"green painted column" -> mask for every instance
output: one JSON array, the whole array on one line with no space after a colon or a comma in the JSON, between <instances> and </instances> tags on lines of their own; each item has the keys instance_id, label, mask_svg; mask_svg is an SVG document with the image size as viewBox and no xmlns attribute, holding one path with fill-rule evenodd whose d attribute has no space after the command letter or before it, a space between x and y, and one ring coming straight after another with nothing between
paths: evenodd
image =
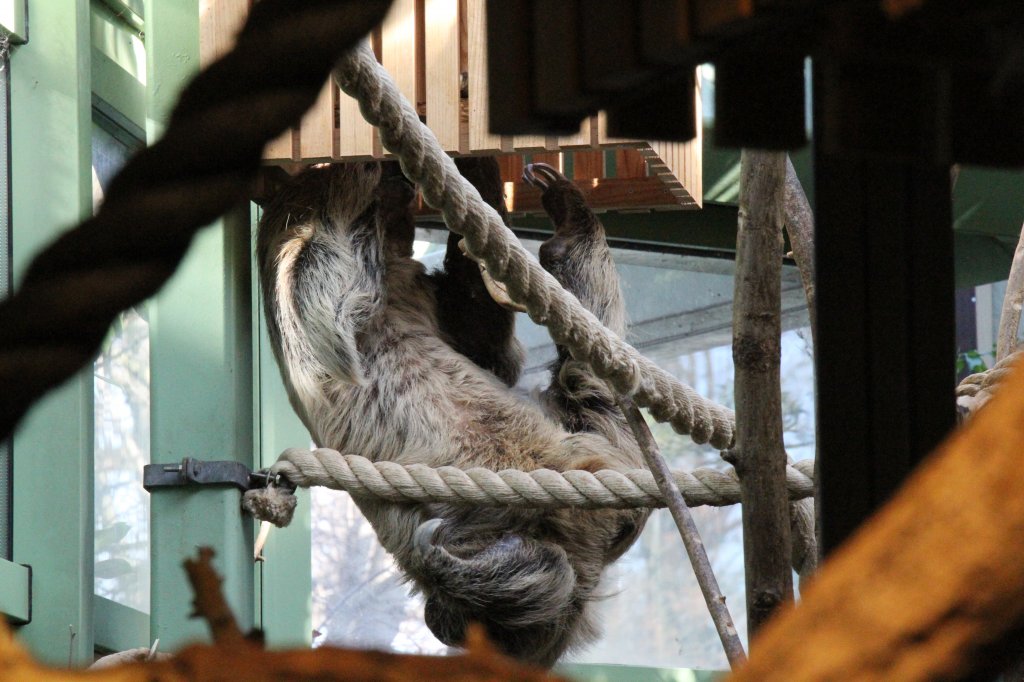
<instances>
[{"instance_id":1,"label":"green painted column","mask_svg":"<svg viewBox=\"0 0 1024 682\"><path fill-rule=\"evenodd\" d=\"M271 531L264 553L267 562L259 564L257 580L257 623L263 629L267 645L271 647L297 647L310 645L312 637L312 614L311 523L309 490L301 489L296 492L299 499L292 523L286 528ZM311 437L291 407L269 342L256 276L253 280L253 324L258 333L254 333L254 357L257 364L256 387L258 398L256 404L259 441L260 468L270 466L284 449L291 447L308 447ZM258 217L254 209L252 221L255 226Z\"/></svg>"},{"instance_id":2,"label":"green painted column","mask_svg":"<svg viewBox=\"0 0 1024 682\"><path fill-rule=\"evenodd\" d=\"M14 435L13 559L33 566L32 623L18 629L18 637L44 661L67 665L69 658L79 663L92 659L93 532L92 369L88 367L36 405ZM11 58L11 124L13 263L16 287L33 255L61 232L91 214L91 136L89 0L30 0L31 32L29 43L15 48Z\"/></svg>"},{"instance_id":3,"label":"green painted column","mask_svg":"<svg viewBox=\"0 0 1024 682\"><path fill-rule=\"evenodd\" d=\"M212 460L233 459L253 465L253 401L249 207L241 207L199 234L179 271L151 303L151 441L153 463L179 462L184 457ZM208 638L206 625L189 619L191 594L180 563L203 544L216 550L215 566L225 579L223 590L243 629L253 624L252 520L240 514L240 492L229 487L154 491L151 500L152 547L151 636L161 638L161 648L172 650L189 641ZM198 68L198 3L194 0L146 0L145 7L147 54L147 135L151 142L160 134L180 91Z\"/></svg>"}]
</instances>

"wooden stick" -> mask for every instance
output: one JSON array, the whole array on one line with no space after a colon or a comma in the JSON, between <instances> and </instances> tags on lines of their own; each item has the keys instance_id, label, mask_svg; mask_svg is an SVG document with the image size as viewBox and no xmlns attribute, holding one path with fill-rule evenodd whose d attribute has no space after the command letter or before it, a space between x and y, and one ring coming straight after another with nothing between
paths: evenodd
<instances>
[{"instance_id":1,"label":"wooden stick","mask_svg":"<svg viewBox=\"0 0 1024 682\"><path fill-rule=\"evenodd\" d=\"M780 604L793 599L791 568L791 537L789 503L785 475L787 460L783 442L780 377L781 347L781 282L783 189L786 157L784 153L743 150L741 156L740 198L733 314L733 356L735 372L736 443L726 457L735 467L741 484L748 633L749 640Z\"/></svg>"},{"instance_id":2,"label":"wooden stick","mask_svg":"<svg viewBox=\"0 0 1024 682\"><path fill-rule=\"evenodd\" d=\"M810 322L812 347L816 347L817 309L815 287L816 269L814 251L814 217L805 192L790 158L787 155L784 188L784 221L794 259L799 270L807 304ZM821 478L817 475L818 459L816 455L815 462L815 493L813 499L791 503L790 509L791 523L791 535L795 554L799 549L803 560L798 563L794 560L794 567L799 571L801 587L817 568L819 544L816 531L820 528L820 490L818 482Z\"/></svg>"},{"instance_id":3,"label":"wooden stick","mask_svg":"<svg viewBox=\"0 0 1024 682\"><path fill-rule=\"evenodd\" d=\"M786 162L784 189L784 214L786 231L789 237L792 253L800 274L807 301L813 341L816 328L815 263L814 252L814 217L806 195L791 161L787 155Z\"/></svg>"},{"instance_id":4,"label":"wooden stick","mask_svg":"<svg viewBox=\"0 0 1024 682\"><path fill-rule=\"evenodd\" d=\"M215 553L211 547L199 547L197 559L187 559L182 563L194 592L192 617L201 617L207 622L214 642L227 646L238 646L245 643L246 639L222 593L221 586L222 580L213 567L212 560Z\"/></svg>"},{"instance_id":5,"label":"wooden stick","mask_svg":"<svg viewBox=\"0 0 1024 682\"><path fill-rule=\"evenodd\" d=\"M500 654L488 641L480 625L471 625L467 635L467 650L464 655L440 657L342 649L331 647L269 652L243 636L220 590L221 579L211 566L212 550L201 548L197 559L189 559L184 563L194 590L197 613L208 619L216 644L187 647L169 659L126 665L115 665L91 671L51 668L38 663L16 642L8 624L0 618L0 672L4 678L24 682L68 682L80 680L94 682L212 682L230 678L241 680L312 680L358 682L417 682L442 679L454 682L488 682L500 680L531 682L567 682L541 669L518 663Z\"/></svg>"},{"instance_id":6,"label":"wooden stick","mask_svg":"<svg viewBox=\"0 0 1024 682\"><path fill-rule=\"evenodd\" d=\"M746 655L709 560L702 539L679 489L657 444L639 409L629 397L618 396L618 404L630 427L678 528L691 564L729 663L734 669L746 661Z\"/></svg>"}]
</instances>

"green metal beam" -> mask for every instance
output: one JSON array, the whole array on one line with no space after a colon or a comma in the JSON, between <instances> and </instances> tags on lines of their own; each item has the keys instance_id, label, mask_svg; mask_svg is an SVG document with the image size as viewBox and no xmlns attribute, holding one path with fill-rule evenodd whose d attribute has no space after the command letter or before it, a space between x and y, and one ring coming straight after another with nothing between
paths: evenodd
<instances>
[{"instance_id":1,"label":"green metal beam","mask_svg":"<svg viewBox=\"0 0 1024 682\"><path fill-rule=\"evenodd\" d=\"M187 456L202 459L234 459L253 466L252 360L249 208L245 205L200 233L174 277L151 303L151 458L158 463L176 462ZM180 563L200 545L210 545L216 550L215 567L224 578L223 591L243 629L253 625L252 521L240 513L240 493L232 488L164 489L151 496L152 559L151 588L151 635L169 650L208 636L204 625L189 619L191 594ZM198 4L193 0L147 0L144 7L147 30L147 135L150 143L160 135L181 89L198 69Z\"/></svg>"},{"instance_id":2,"label":"green metal beam","mask_svg":"<svg viewBox=\"0 0 1024 682\"><path fill-rule=\"evenodd\" d=\"M264 553L267 562L258 564L256 596L258 626L263 630L266 644L271 647L293 647L310 646L312 639L311 509L309 490L298 489L298 503L292 522L287 528L274 530L270 535ZM263 307L254 266L253 271L253 356L256 369L254 376L257 399L255 405L260 469L274 463L281 452L288 447L307 447L312 439L290 405L270 344L263 316ZM258 209L253 205L251 220L254 227L258 219Z\"/></svg>"},{"instance_id":3,"label":"green metal beam","mask_svg":"<svg viewBox=\"0 0 1024 682\"><path fill-rule=\"evenodd\" d=\"M32 623L19 629L19 637L38 656L49 663L86 662L92 658L93 534L93 383L91 366L45 397L26 417L14 437L13 560L33 567L34 594ZM89 4L86 0L31 0L32 33L30 43L14 49L11 58L11 125L13 256L15 283L21 279L33 255L68 227L90 215L92 207Z\"/></svg>"},{"instance_id":4,"label":"green metal beam","mask_svg":"<svg viewBox=\"0 0 1024 682\"><path fill-rule=\"evenodd\" d=\"M149 637L149 618L147 614L114 601L97 595L94 599L95 641L97 649L111 652L128 650L133 648L148 647L151 643Z\"/></svg>"},{"instance_id":5,"label":"green metal beam","mask_svg":"<svg viewBox=\"0 0 1024 682\"><path fill-rule=\"evenodd\" d=\"M29 567L4 560L0 560L0 612L13 622L18 623L24 623L29 621L31 616L31 571Z\"/></svg>"}]
</instances>

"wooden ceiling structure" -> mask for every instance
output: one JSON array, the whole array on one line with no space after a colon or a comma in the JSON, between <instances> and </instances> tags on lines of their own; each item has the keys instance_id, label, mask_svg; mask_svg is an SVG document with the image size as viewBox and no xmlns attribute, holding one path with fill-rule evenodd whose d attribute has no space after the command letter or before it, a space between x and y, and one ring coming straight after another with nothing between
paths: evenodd
<instances>
[{"instance_id":1,"label":"wooden ceiling structure","mask_svg":"<svg viewBox=\"0 0 1024 682\"><path fill-rule=\"evenodd\" d=\"M384 22L368 38L377 56L445 150L454 155L498 155L509 209L512 214L542 214L538 192L521 180L524 163L541 160L564 171L583 191L594 210L696 210L702 202L700 135L686 141L628 138L609 135L605 116L596 110L567 129L551 134L500 135L489 132L489 115L485 0L395 0ZM296 127L266 146L265 163L293 172L306 164L388 158L375 129L362 118L355 100L341 92L331 78L324 84L318 100ZM203 0L200 21L201 59L204 67L229 50L250 9L250 0ZM700 94L691 74L688 118L692 129L700 113ZM432 208L421 206L421 214L432 214ZM273 173L264 178L273 190Z\"/></svg>"},{"instance_id":2,"label":"wooden ceiling structure","mask_svg":"<svg viewBox=\"0 0 1024 682\"><path fill-rule=\"evenodd\" d=\"M597 109L605 110L610 135L686 140L698 133L691 125L693 65L710 60L716 69L714 141L717 145L785 150L806 145L805 58L812 57L813 158L816 203L818 436L823 546L830 552L893 493L909 472L955 426L954 389L955 328L950 166L957 164L1024 166L1024 15L1016 2L925 0L822 1L778 0L571 0L557 3L493 0L488 2L491 81L506 85L490 91L491 130L505 134L548 133L568 129Z\"/></svg>"}]
</instances>

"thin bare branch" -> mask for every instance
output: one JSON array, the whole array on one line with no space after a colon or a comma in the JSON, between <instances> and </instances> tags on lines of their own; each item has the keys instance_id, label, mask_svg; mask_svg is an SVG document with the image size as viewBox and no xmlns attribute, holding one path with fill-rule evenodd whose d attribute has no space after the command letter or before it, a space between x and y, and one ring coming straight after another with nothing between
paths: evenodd
<instances>
[{"instance_id":1,"label":"thin bare branch","mask_svg":"<svg viewBox=\"0 0 1024 682\"><path fill-rule=\"evenodd\" d=\"M630 427L678 528L691 564L730 665L735 668L746 661L746 654L707 555L704 544L690 512L659 448L639 409L629 397L619 396L618 404Z\"/></svg>"}]
</instances>

